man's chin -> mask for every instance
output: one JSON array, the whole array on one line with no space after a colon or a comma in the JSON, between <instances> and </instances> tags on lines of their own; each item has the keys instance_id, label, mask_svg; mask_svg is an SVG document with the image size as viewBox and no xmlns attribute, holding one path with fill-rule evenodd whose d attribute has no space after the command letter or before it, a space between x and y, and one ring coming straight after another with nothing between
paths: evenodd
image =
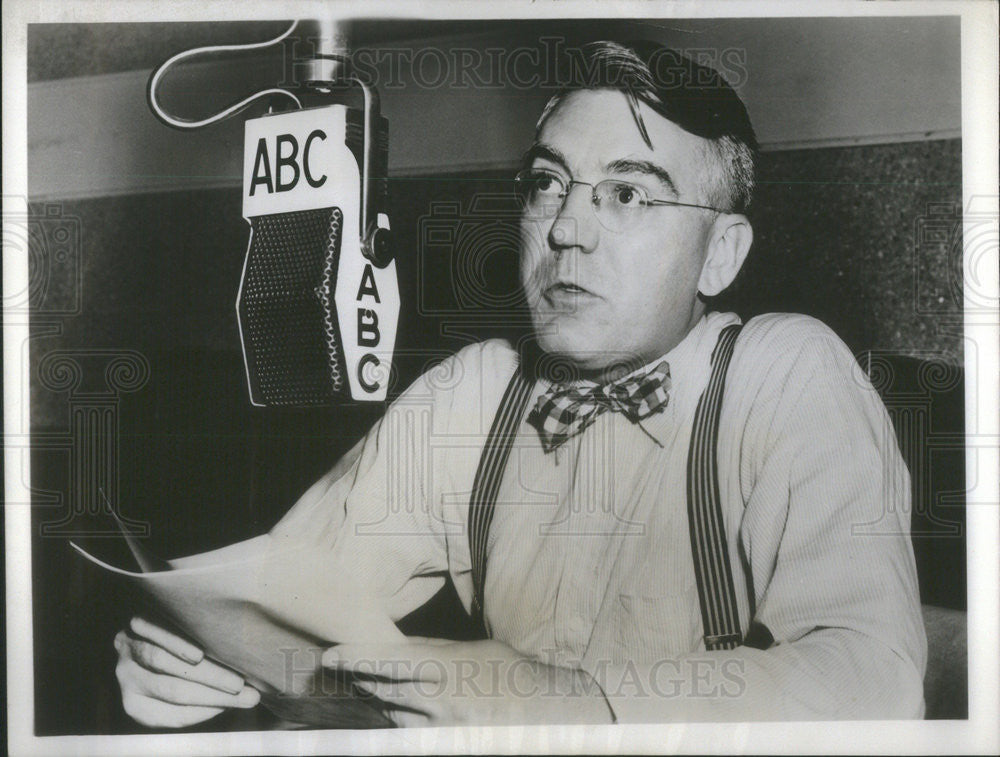
<instances>
[{"instance_id":1,"label":"man's chin","mask_svg":"<svg viewBox=\"0 0 1000 757\"><path fill-rule=\"evenodd\" d=\"M576 378L588 378L599 380L609 371L617 371L626 366L633 368L639 359L637 355L608 347L596 349L594 340L584 343L580 340L567 339L564 335L543 335L538 336L539 347L550 357L553 364L562 366L564 370L572 368Z\"/></svg>"}]
</instances>

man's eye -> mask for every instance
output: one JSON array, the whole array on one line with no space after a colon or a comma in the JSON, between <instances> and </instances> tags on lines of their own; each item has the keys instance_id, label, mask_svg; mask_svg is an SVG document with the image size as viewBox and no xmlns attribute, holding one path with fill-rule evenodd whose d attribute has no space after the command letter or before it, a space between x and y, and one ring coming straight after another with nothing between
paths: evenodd
<instances>
[{"instance_id":1,"label":"man's eye","mask_svg":"<svg viewBox=\"0 0 1000 757\"><path fill-rule=\"evenodd\" d=\"M625 207L635 207L641 204L642 197L640 191L633 185L617 183L612 185L610 193L611 198L619 205Z\"/></svg>"},{"instance_id":2,"label":"man's eye","mask_svg":"<svg viewBox=\"0 0 1000 757\"><path fill-rule=\"evenodd\" d=\"M534 175L531 180L531 185L535 193L544 196L555 196L561 194L562 190L562 184L557 178L550 174L542 173Z\"/></svg>"}]
</instances>

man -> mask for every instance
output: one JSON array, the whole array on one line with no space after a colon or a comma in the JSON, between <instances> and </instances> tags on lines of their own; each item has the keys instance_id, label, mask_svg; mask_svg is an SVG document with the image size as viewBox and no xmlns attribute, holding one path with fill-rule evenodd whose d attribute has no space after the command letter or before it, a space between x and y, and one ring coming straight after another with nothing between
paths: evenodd
<instances>
[{"instance_id":1,"label":"man","mask_svg":"<svg viewBox=\"0 0 1000 757\"><path fill-rule=\"evenodd\" d=\"M707 312L706 300L722 292L738 274L753 240L746 212L753 190L756 141L743 105L716 72L652 47L598 43L587 48L586 83L558 94L544 110L518 182L524 202L520 275L535 329L534 342L516 347L498 340L472 345L416 381L332 471L308 491L272 533L325 546L334 565L351 564L397 620L427 601L450 575L467 609L481 619L490 639L481 642L414 640L408 645L337 645L323 657L327 666L371 675L359 688L381 699L397 724L744 720L920 717L926 651L908 531L909 481L884 409L845 347L825 326L800 315L755 317L736 334L736 315ZM124 706L135 719L151 725L189 725L229 708L254 706L258 694L190 645L140 619L116 638ZM895 536L866 536L864 526L881 520L893 523Z\"/></svg>"}]
</instances>

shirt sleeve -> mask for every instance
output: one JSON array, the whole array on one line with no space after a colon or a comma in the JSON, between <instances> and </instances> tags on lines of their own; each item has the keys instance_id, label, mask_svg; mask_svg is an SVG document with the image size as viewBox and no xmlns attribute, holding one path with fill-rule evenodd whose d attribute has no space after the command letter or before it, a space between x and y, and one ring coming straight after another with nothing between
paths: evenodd
<instances>
[{"instance_id":1,"label":"shirt sleeve","mask_svg":"<svg viewBox=\"0 0 1000 757\"><path fill-rule=\"evenodd\" d=\"M309 566L309 570L349 571L366 592L383 602L393 620L398 620L430 599L444 584L449 562L436 499L429 490L433 482L431 444L434 423L449 409L449 392L441 389L434 376L447 373L454 356L416 380L390 407L369 432L302 496L271 532L272 538L306 543L316 548L329 563L319 566Z\"/></svg>"},{"instance_id":2,"label":"shirt sleeve","mask_svg":"<svg viewBox=\"0 0 1000 757\"><path fill-rule=\"evenodd\" d=\"M764 624L776 640L773 646L763 650L743 646L731 651L702 652L644 667L621 665L594 672L620 722L653 722L695 720L885 719L922 717L922 680L927 655L913 555L909 537L910 483L886 410L844 344L816 320L800 319L795 330L774 328L746 336L774 347L774 358L758 361L767 367L767 378L747 394L748 419L738 444L744 482L745 509L740 527L741 546L750 567L757 604L755 620ZM740 387L756 385L750 376L731 376Z\"/></svg>"}]
</instances>

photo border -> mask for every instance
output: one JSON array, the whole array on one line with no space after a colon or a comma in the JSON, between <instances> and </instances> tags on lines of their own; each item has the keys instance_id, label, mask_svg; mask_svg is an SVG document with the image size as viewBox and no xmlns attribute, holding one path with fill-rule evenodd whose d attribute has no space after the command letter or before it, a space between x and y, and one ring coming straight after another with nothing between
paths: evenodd
<instances>
[{"instance_id":1,"label":"photo border","mask_svg":"<svg viewBox=\"0 0 1000 757\"><path fill-rule=\"evenodd\" d=\"M1000 341L997 313L974 308L966 281L965 339L976 342L978 362L966 365L966 430L977 442L966 447L968 539L969 721L928 722L888 721L803 723L669 724L634 726L547 726L438 728L374 731L309 731L36 737L33 732L34 693L31 602L30 507L5 507L8 738L10 754L188 754L395 753L534 753L557 752L628 753L667 752L873 753L994 752L1000 750L998 679L1000 672L998 608L1000 589L997 554L1000 543L1000 479L998 413L1000 386L997 346ZM962 17L962 159L964 208L982 196L997 198L997 4L984 0L957 2L817 2L806 5L783 2L752 3L736 1L673 4L664 2L515 2L493 7L469 2L378 3L326 5L354 18L420 17L434 19L582 18L611 12L621 17L856 16L958 15ZM8 0L3 9L3 188L5 216L27 197L26 73L27 24L35 22L222 20L236 7L230 2L69 2ZM20 349L29 336L27 316L4 313L4 465L6 502L28 502L24 461L12 441L25 438L30 429L27 403L29 374ZM307 17L318 11L316 3L258 2L238 6L241 20ZM27 256L3 254L4 300L28 285ZM997 302L997 278L981 283L975 296ZM996 249L977 270L996 271Z\"/></svg>"}]
</instances>

